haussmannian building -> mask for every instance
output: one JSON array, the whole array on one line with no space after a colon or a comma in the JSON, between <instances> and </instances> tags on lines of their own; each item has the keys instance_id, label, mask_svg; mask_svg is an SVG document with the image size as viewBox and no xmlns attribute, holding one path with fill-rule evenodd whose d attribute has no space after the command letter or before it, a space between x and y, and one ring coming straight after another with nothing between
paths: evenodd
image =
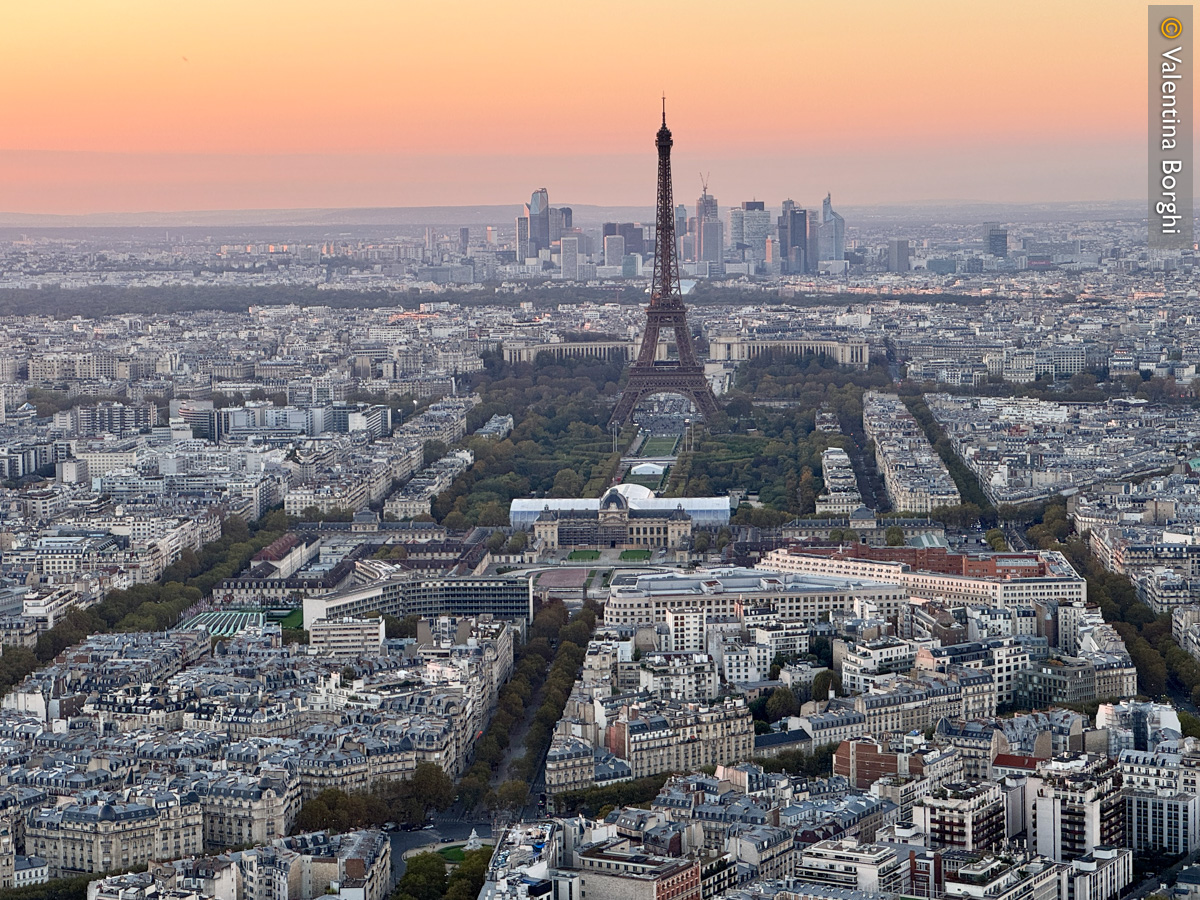
<instances>
[{"instance_id":1,"label":"haussmannian building","mask_svg":"<svg viewBox=\"0 0 1200 900\"><path fill-rule=\"evenodd\" d=\"M51 879L118 870L125 871L163 859L172 859L202 853L203 812L199 796L194 792L179 795L172 792L160 791L148 796L126 801L108 802L102 797L96 802L76 802L62 806L31 811L26 820L26 851L46 860Z\"/></svg>"},{"instance_id":2,"label":"haussmannian building","mask_svg":"<svg viewBox=\"0 0 1200 900\"><path fill-rule=\"evenodd\" d=\"M280 770L272 775L254 776L231 774L210 782L197 783L202 805L204 842L207 849L268 843L289 833L301 806L302 795L300 779L295 773Z\"/></svg>"},{"instance_id":3,"label":"haussmannian building","mask_svg":"<svg viewBox=\"0 0 1200 900\"><path fill-rule=\"evenodd\" d=\"M709 705L694 703L668 703L639 706L635 704L622 709L619 716L608 728L606 738L609 751L628 762L634 778L666 772L692 771L706 765L729 765L751 758L753 748L754 730L751 712L742 698L731 698Z\"/></svg>"}]
</instances>

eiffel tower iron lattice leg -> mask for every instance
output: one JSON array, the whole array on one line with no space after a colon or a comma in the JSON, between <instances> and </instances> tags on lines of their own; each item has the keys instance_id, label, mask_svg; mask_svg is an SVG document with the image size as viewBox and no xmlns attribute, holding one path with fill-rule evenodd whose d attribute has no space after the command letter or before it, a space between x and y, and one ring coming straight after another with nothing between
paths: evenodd
<instances>
[{"instance_id":1,"label":"eiffel tower iron lattice leg","mask_svg":"<svg viewBox=\"0 0 1200 900\"><path fill-rule=\"evenodd\" d=\"M716 401L701 364L697 360L680 287L674 216L670 156L673 141L665 120L665 103L664 99L663 122L655 138L659 156L654 270L646 327L637 359L630 368L626 387L622 392L611 419L612 424L623 424L629 421L639 401L652 394L669 393L689 398L706 421L711 422L718 412ZM655 361L661 332L674 332L678 360Z\"/></svg>"}]
</instances>

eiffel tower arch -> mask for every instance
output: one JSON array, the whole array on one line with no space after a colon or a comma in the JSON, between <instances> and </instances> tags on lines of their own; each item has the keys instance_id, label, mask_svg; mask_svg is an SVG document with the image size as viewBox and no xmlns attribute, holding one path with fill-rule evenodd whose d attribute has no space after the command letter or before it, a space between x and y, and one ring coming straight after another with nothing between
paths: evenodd
<instances>
[{"instance_id":1,"label":"eiffel tower arch","mask_svg":"<svg viewBox=\"0 0 1200 900\"><path fill-rule=\"evenodd\" d=\"M681 291L674 219L670 155L673 142L671 133L666 124L664 103L662 125L656 136L658 155L658 173L655 250L651 297L647 310L647 321L638 355L628 371L628 378L612 416L610 424L624 424L629 421L638 403L650 395L664 393L679 395L691 400L702 418L711 422L718 412L717 404L701 363L697 360ZM678 357L672 360L655 360L660 339L673 333Z\"/></svg>"}]
</instances>

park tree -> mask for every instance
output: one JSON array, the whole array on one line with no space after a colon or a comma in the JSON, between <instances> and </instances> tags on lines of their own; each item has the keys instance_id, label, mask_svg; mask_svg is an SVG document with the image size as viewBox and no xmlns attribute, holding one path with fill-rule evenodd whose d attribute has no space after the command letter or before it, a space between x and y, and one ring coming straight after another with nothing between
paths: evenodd
<instances>
[{"instance_id":1,"label":"park tree","mask_svg":"<svg viewBox=\"0 0 1200 900\"><path fill-rule=\"evenodd\" d=\"M525 802L528 796L529 786L526 782L515 779L510 779L501 784L496 792L497 801L500 807L512 810L520 808Z\"/></svg>"},{"instance_id":2,"label":"park tree","mask_svg":"<svg viewBox=\"0 0 1200 900\"><path fill-rule=\"evenodd\" d=\"M222 526L222 537L227 538L232 543L240 543L248 541L250 537L249 529L245 521L240 516L232 515L226 518Z\"/></svg>"},{"instance_id":3,"label":"park tree","mask_svg":"<svg viewBox=\"0 0 1200 900\"><path fill-rule=\"evenodd\" d=\"M580 473L570 468L564 468L559 470L555 476L550 492L550 497L561 498L577 498L581 496L585 483L584 479Z\"/></svg>"},{"instance_id":4,"label":"park tree","mask_svg":"<svg viewBox=\"0 0 1200 900\"><path fill-rule=\"evenodd\" d=\"M897 525L890 525L885 532L886 546L904 546L905 540L904 529Z\"/></svg>"},{"instance_id":5,"label":"park tree","mask_svg":"<svg viewBox=\"0 0 1200 900\"><path fill-rule=\"evenodd\" d=\"M385 637L389 640L405 638L417 638L417 624L420 618L416 615L407 615L403 619L384 613Z\"/></svg>"},{"instance_id":6,"label":"park tree","mask_svg":"<svg viewBox=\"0 0 1200 900\"><path fill-rule=\"evenodd\" d=\"M458 532L470 530L470 522L464 513L454 510L447 514L443 520L442 524L450 531Z\"/></svg>"},{"instance_id":7,"label":"park tree","mask_svg":"<svg viewBox=\"0 0 1200 900\"><path fill-rule=\"evenodd\" d=\"M985 540L993 551L999 552L1003 552L1009 549L1004 533L1001 529L997 528L989 529L985 534Z\"/></svg>"},{"instance_id":8,"label":"park tree","mask_svg":"<svg viewBox=\"0 0 1200 900\"><path fill-rule=\"evenodd\" d=\"M427 810L432 809L440 811L448 808L454 801L455 789L453 781L440 766L429 762L418 762L409 780L409 791L424 804Z\"/></svg>"},{"instance_id":9,"label":"park tree","mask_svg":"<svg viewBox=\"0 0 1200 900\"><path fill-rule=\"evenodd\" d=\"M809 650L811 655L817 658L821 665L832 668L832 645L829 639L825 637L817 637L812 640Z\"/></svg>"},{"instance_id":10,"label":"park tree","mask_svg":"<svg viewBox=\"0 0 1200 900\"><path fill-rule=\"evenodd\" d=\"M1071 376L1070 381L1070 386L1073 391L1077 392L1091 390L1095 388L1096 384L1096 378L1093 374L1084 372L1078 372Z\"/></svg>"},{"instance_id":11,"label":"park tree","mask_svg":"<svg viewBox=\"0 0 1200 900\"><path fill-rule=\"evenodd\" d=\"M769 721L774 722L797 714L799 710L795 695L789 688L779 687L774 690L768 699L766 709Z\"/></svg>"},{"instance_id":12,"label":"park tree","mask_svg":"<svg viewBox=\"0 0 1200 900\"><path fill-rule=\"evenodd\" d=\"M447 890L443 900L475 900L479 895L485 881L491 858L491 849L486 847L479 850L465 852L463 861L454 868L449 877Z\"/></svg>"},{"instance_id":13,"label":"park tree","mask_svg":"<svg viewBox=\"0 0 1200 900\"><path fill-rule=\"evenodd\" d=\"M405 873L400 880L392 896L394 900L441 900L446 894L448 886L445 860L440 854L429 852L414 855L407 860Z\"/></svg>"},{"instance_id":14,"label":"park tree","mask_svg":"<svg viewBox=\"0 0 1200 900\"><path fill-rule=\"evenodd\" d=\"M817 674L814 679L812 693L815 700L824 700L828 698L831 686L836 696L842 692L842 682L840 676L834 670L827 670Z\"/></svg>"},{"instance_id":15,"label":"park tree","mask_svg":"<svg viewBox=\"0 0 1200 900\"><path fill-rule=\"evenodd\" d=\"M439 440L427 440L423 446L423 465L428 466L439 459L446 455L449 450L448 446L443 442Z\"/></svg>"}]
</instances>

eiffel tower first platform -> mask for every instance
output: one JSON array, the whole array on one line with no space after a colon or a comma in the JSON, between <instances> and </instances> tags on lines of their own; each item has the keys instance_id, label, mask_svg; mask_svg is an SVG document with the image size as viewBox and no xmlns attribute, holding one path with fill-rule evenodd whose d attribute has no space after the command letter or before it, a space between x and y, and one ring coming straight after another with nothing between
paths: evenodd
<instances>
[{"instance_id":1,"label":"eiffel tower first platform","mask_svg":"<svg viewBox=\"0 0 1200 900\"><path fill-rule=\"evenodd\" d=\"M655 253L651 297L647 312L647 322L637 359L629 368L627 382L610 420L610 424L623 424L630 420L639 401L653 394L668 393L689 398L704 419L711 422L719 410L702 365L697 360L681 292L674 217L670 153L673 143L671 132L665 122L665 100L662 125L657 134L658 170ZM660 334L674 332L678 359L655 361Z\"/></svg>"}]
</instances>

